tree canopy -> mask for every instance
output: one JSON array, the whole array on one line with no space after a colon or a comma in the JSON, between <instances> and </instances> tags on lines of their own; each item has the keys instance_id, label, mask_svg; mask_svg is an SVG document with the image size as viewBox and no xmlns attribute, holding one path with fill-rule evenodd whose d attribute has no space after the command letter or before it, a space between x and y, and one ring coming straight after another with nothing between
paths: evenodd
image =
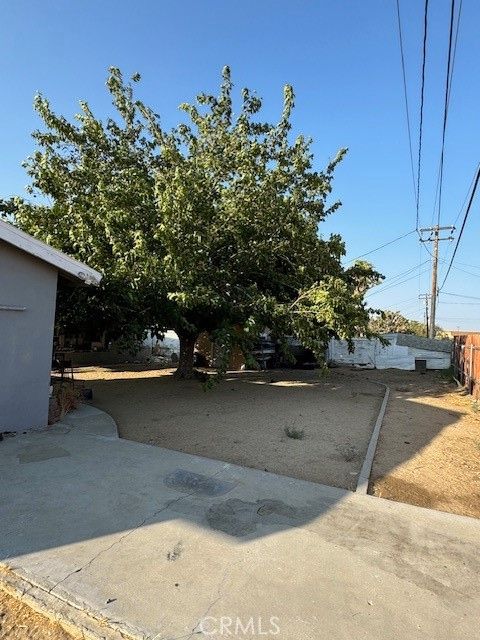
<instances>
[{"instance_id":1,"label":"tree canopy","mask_svg":"<svg viewBox=\"0 0 480 640\"><path fill-rule=\"evenodd\" d=\"M372 316L370 322L370 328L371 332L380 334L385 333L403 333L412 334L425 337L428 333L424 323L406 318L398 311L385 310L387 311L376 311ZM436 337L440 339L448 337L445 331L440 327L436 325Z\"/></svg>"},{"instance_id":2,"label":"tree canopy","mask_svg":"<svg viewBox=\"0 0 480 640\"><path fill-rule=\"evenodd\" d=\"M321 223L341 206L337 200L329 204L334 170L347 152L342 148L321 172L314 169L310 138L291 136L294 93L291 86L284 87L283 108L277 124L263 122L259 117L263 101L246 88L242 90L237 116L234 112L232 82L229 67L224 67L219 96L200 94L195 103L180 105L185 120L169 131L164 129L156 112L133 95L139 74L126 83L119 69L111 68L107 83L116 116L103 120L95 116L87 102L80 102L81 112L71 121L55 113L45 97L37 96L34 103L44 127L33 134L38 148L24 164L31 179L30 193L37 202L17 199L4 205L21 228L100 270L105 276L100 290L69 297L70 312L80 305L85 322L92 316L114 335L140 335L147 327L158 333L170 328L177 330L181 343L179 375L187 377L192 373L194 343L200 332L207 331L226 351L235 341L246 347L265 326L279 337L293 334L320 357L330 336L350 339L359 333L370 335L369 312L364 301L364 292L382 278L367 262L358 262L346 269L340 264L346 248L339 234L324 238L319 233Z\"/></svg>"}]
</instances>

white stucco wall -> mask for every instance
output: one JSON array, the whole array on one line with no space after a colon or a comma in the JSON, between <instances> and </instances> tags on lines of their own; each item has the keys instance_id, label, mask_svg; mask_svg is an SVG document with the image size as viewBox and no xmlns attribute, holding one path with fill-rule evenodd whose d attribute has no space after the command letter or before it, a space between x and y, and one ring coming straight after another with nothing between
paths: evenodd
<instances>
[{"instance_id":1,"label":"white stucco wall","mask_svg":"<svg viewBox=\"0 0 480 640\"><path fill-rule=\"evenodd\" d=\"M46 263L0 240L0 430L18 430L45 426L47 422L57 279L57 270Z\"/></svg>"},{"instance_id":2,"label":"white stucco wall","mask_svg":"<svg viewBox=\"0 0 480 640\"><path fill-rule=\"evenodd\" d=\"M329 344L328 353L329 360L339 364L366 366L379 369L394 368L406 370L415 370L415 358L426 360L427 369L447 369L450 365L450 354L440 351L423 350L407 346L396 345L396 334L387 337L390 341L390 345L384 347L378 339L370 340L363 338L354 339L355 350L349 354L347 342L332 339Z\"/></svg>"}]
</instances>

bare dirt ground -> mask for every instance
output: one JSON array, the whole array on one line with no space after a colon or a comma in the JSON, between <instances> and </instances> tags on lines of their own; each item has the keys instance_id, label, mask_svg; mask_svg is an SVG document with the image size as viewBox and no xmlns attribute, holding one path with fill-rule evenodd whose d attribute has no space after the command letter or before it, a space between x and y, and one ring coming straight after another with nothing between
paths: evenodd
<instances>
[{"instance_id":1,"label":"bare dirt ground","mask_svg":"<svg viewBox=\"0 0 480 640\"><path fill-rule=\"evenodd\" d=\"M438 372L419 373L394 370L356 371L334 368L326 380L319 379L315 372L274 371L263 374L233 374L211 392L204 392L197 382L174 382L170 370L146 369L139 365L79 369L76 375L94 389L94 404L110 413L117 422L122 437L331 485L354 489L380 401L381 390L371 383L375 381L389 384L391 394L380 437L371 476L370 493L385 498L480 518L480 412L476 411L471 398ZM285 436L284 427L292 427L305 431L304 440L293 440Z\"/></svg>"},{"instance_id":2,"label":"bare dirt ground","mask_svg":"<svg viewBox=\"0 0 480 640\"><path fill-rule=\"evenodd\" d=\"M76 378L84 380L86 385L93 388L94 397L93 404L109 413L117 423L121 437L137 441L320 483L354 490L384 391L377 385L344 372L340 375L334 371L324 380L316 371L271 371L263 373L235 373L208 392L196 381L176 381L171 377L172 370L154 370L132 365L120 365L107 368L82 368L77 371ZM284 433L287 427L305 432L303 439L291 439Z\"/></svg>"},{"instance_id":3,"label":"bare dirt ground","mask_svg":"<svg viewBox=\"0 0 480 640\"><path fill-rule=\"evenodd\" d=\"M379 439L370 481L370 493L384 498L474 517L480 518L480 412L475 411L472 398L436 372L429 372L425 375L394 370L358 372L360 376L383 381L391 387L391 394Z\"/></svg>"},{"instance_id":4,"label":"bare dirt ground","mask_svg":"<svg viewBox=\"0 0 480 640\"><path fill-rule=\"evenodd\" d=\"M17 640L73 640L73 636L67 633L60 625L53 622L42 615L34 611L24 603L0 589L0 639Z\"/></svg>"}]
</instances>

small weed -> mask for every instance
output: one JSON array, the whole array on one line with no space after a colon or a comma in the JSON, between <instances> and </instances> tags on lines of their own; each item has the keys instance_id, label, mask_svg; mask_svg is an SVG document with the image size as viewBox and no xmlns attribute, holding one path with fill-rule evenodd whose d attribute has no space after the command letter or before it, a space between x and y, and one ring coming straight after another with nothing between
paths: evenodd
<instances>
[{"instance_id":1,"label":"small weed","mask_svg":"<svg viewBox=\"0 0 480 640\"><path fill-rule=\"evenodd\" d=\"M471 405L472 407L472 411L473 413L477 413L480 412L480 404L478 399L473 401L472 401Z\"/></svg>"},{"instance_id":2,"label":"small weed","mask_svg":"<svg viewBox=\"0 0 480 640\"><path fill-rule=\"evenodd\" d=\"M354 460L355 459L357 455L357 451L355 447L351 445L341 445L337 448L339 452L346 462L350 462Z\"/></svg>"},{"instance_id":3,"label":"small weed","mask_svg":"<svg viewBox=\"0 0 480 640\"><path fill-rule=\"evenodd\" d=\"M305 434L304 430L298 429L292 426L292 427L287 426L284 430L285 433L288 438L300 440L304 439L305 435Z\"/></svg>"}]
</instances>

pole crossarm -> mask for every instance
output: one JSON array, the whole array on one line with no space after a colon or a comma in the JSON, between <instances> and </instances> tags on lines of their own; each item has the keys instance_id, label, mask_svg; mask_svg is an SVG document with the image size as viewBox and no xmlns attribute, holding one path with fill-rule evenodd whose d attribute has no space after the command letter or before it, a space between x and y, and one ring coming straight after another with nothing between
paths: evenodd
<instances>
[{"instance_id":1,"label":"pole crossarm","mask_svg":"<svg viewBox=\"0 0 480 640\"><path fill-rule=\"evenodd\" d=\"M430 310L429 319L427 319L428 333L428 338L435 338L435 332L436 308L438 296L438 274L439 244L440 241L452 241L454 238L452 234L455 230L455 226L443 226L437 225L419 229L419 242L434 242L432 257L432 269L430 301ZM450 231L449 235L445 237L440 237L440 231ZM426 238L422 237L422 234L427 233L431 234ZM425 293L425 301L428 306L428 295Z\"/></svg>"}]
</instances>

